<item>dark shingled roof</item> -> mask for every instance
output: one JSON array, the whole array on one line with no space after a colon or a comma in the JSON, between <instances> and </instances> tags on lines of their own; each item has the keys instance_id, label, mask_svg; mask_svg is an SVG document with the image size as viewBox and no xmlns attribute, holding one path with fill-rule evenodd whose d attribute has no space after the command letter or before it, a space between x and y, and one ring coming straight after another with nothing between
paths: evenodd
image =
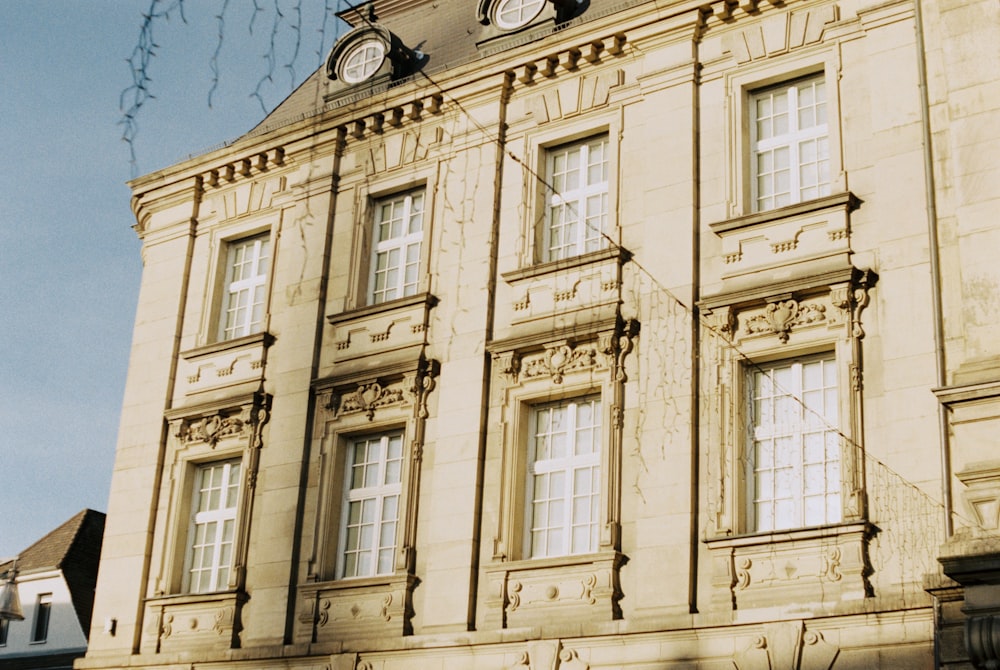
<instances>
[{"instance_id":1,"label":"dark shingled roof","mask_svg":"<svg viewBox=\"0 0 1000 670\"><path fill-rule=\"evenodd\" d=\"M68 585L75 610L85 635L89 635L98 568L105 523L106 514L86 508L20 553L17 563L18 573L25 573L48 570L61 570ZM10 569L12 562L0 564L0 574Z\"/></svg>"},{"instance_id":2,"label":"dark shingled roof","mask_svg":"<svg viewBox=\"0 0 1000 670\"><path fill-rule=\"evenodd\" d=\"M510 33L511 40L489 40L490 36L496 37L498 33L480 24L476 15L476 0L375 0L376 22L394 33L408 48L418 50L427 59L419 74L411 77L417 80L423 75L430 77L445 70L477 59L492 51L503 50L520 41L531 42L556 32L558 28L553 23ZM322 109L358 102L378 89L365 83L348 88L354 95L345 96L338 104L338 89L346 88L327 79L324 65L311 75L247 135L257 135L309 117ZM650 0L583 0L584 12L568 24L583 23ZM345 10L338 15L354 27L366 24L366 20L357 11ZM364 0L352 0L351 4L364 12Z\"/></svg>"}]
</instances>

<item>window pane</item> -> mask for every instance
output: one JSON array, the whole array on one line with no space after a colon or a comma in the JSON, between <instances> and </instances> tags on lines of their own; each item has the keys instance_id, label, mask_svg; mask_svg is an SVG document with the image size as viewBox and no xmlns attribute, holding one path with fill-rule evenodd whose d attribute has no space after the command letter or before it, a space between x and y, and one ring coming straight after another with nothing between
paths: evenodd
<instances>
[{"instance_id":1,"label":"window pane","mask_svg":"<svg viewBox=\"0 0 1000 670\"><path fill-rule=\"evenodd\" d=\"M398 524L403 445L401 432L356 440L348 454L349 460L348 490L344 494L347 501L341 540L342 564L342 577L362 577L391 572L394 568L395 541Z\"/></svg>"},{"instance_id":2,"label":"window pane","mask_svg":"<svg viewBox=\"0 0 1000 670\"><path fill-rule=\"evenodd\" d=\"M583 553L596 550L596 544L600 490L599 446L597 437L600 431L600 404L596 398L553 403L531 409L534 432L532 449L533 459L529 466L529 491L531 495L528 524L531 530L529 552L532 557L555 556L567 553Z\"/></svg>"},{"instance_id":3,"label":"window pane","mask_svg":"<svg viewBox=\"0 0 1000 670\"><path fill-rule=\"evenodd\" d=\"M269 265L270 244L267 236L261 236L230 243L228 247L225 289L219 321L219 335L221 339L231 339L259 332L262 325L266 303L267 276Z\"/></svg>"},{"instance_id":4,"label":"window pane","mask_svg":"<svg viewBox=\"0 0 1000 670\"><path fill-rule=\"evenodd\" d=\"M758 211L782 206L826 195L830 192L830 173L828 149L825 89L822 76L818 76L751 94L750 119L755 135L752 139L751 154L752 183L756 190L754 203Z\"/></svg>"},{"instance_id":5,"label":"window pane","mask_svg":"<svg viewBox=\"0 0 1000 670\"><path fill-rule=\"evenodd\" d=\"M840 452L836 426L825 419L826 405L836 403L837 388L827 385L837 379L827 371L834 369L833 358L827 358L771 365L747 375L753 384L751 401L752 417L753 490L756 530L784 529L805 525L817 525L839 521L841 513L830 514L831 497L839 498L839 470Z\"/></svg>"},{"instance_id":6,"label":"window pane","mask_svg":"<svg viewBox=\"0 0 1000 670\"><path fill-rule=\"evenodd\" d=\"M603 137L548 150L547 173L544 182L547 186L547 210L544 223L543 246L539 260L557 260L606 247L602 234L607 227L608 205L608 137Z\"/></svg>"},{"instance_id":7,"label":"window pane","mask_svg":"<svg viewBox=\"0 0 1000 670\"><path fill-rule=\"evenodd\" d=\"M416 293L420 283L420 266L423 222L424 192L419 190L377 201L375 208L375 241L372 259L370 286L370 303L376 304Z\"/></svg>"}]
</instances>

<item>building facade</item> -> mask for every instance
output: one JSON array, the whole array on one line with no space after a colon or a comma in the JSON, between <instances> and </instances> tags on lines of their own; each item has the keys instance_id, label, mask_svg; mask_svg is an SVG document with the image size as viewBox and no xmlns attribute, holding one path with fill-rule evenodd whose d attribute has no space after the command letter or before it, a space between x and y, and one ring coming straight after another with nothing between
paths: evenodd
<instances>
[{"instance_id":1,"label":"building facade","mask_svg":"<svg viewBox=\"0 0 1000 670\"><path fill-rule=\"evenodd\" d=\"M104 513L85 509L22 551L15 561L0 563L0 575L12 575L24 620L0 619L0 666L6 670L70 670L74 662L85 654L92 621L92 612L105 519Z\"/></svg>"},{"instance_id":2,"label":"building facade","mask_svg":"<svg viewBox=\"0 0 1000 670\"><path fill-rule=\"evenodd\" d=\"M999 153L1000 5L986 0L705 1L613 0L385 0L342 15L351 24L319 71L247 135L226 147L131 182L144 266L95 612L98 623L79 668L450 668L492 669L989 667L998 659L1000 466L995 437L1000 408Z\"/></svg>"}]
</instances>

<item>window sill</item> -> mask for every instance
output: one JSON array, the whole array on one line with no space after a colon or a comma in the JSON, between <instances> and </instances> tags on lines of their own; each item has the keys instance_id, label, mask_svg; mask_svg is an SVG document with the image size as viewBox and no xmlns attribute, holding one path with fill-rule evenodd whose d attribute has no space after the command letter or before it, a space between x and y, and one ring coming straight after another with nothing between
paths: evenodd
<instances>
[{"instance_id":1,"label":"window sill","mask_svg":"<svg viewBox=\"0 0 1000 670\"><path fill-rule=\"evenodd\" d=\"M180 353L181 358L185 360L193 360L232 350L263 344L264 349L272 345L275 338L266 331L228 340L221 341L189 349Z\"/></svg>"},{"instance_id":2,"label":"window sill","mask_svg":"<svg viewBox=\"0 0 1000 670\"><path fill-rule=\"evenodd\" d=\"M485 627L494 629L542 626L567 618L585 622L606 622L622 618L622 614L618 603L623 596L620 586L619 573L627 558L616 550L596 553L524 560L490 564L484 568L491 596L485 604Z\"/></svg>"},{"instance_id":3,"label":"window sill","mask_svg":"<svg viewBox=\"0 0 1000 670\"><path fill-rule=\"evenodd\" d=\"M829 208L845 207L848 213L860 207L861 201L850 192L843 192L774 209L757 212L709 224L709 228L717 234L768 223L785 218L801 216Z\"/></svg>"},{"instance_id":4,"label":"window sill","mask_svg":"<svg viewBox=\"0 0 1000 670\"><path fill-rule=\"evenodd\" d=\"M423 304L429 309L437 305L438 299L429 292L421 293L377 304L366 306L327 316L327 321L332 325L337 325L350 321L359 320L397 310L403 310L407 308Z\"/></svg>"},{"instance_id":5,"label":"window sill","mask_svg":"<svg viewBox=\"0 0 1000 670\"><path fill-rule=\"evenodd\" d=\"M241 609L248 599L247 593L236 590L228 590L197 594L180 594L149 598L145 600L146 620L155 624L144 627L141 643L141 653L168 653L196 648L222 651L239 647Z\"/></svg>"},{"instance_id":6,"label":"window sill","mask_svg":"<svg viewBox=\"0 0 1000 670\"><path fill-rule=\"evenodd\" d=\"M363 380L407 370L415 369L427 341L431 310L439 301L433 294L424 293L328 316L330 327L328 355L324 357L318 378L337 379L341 384L348 380Z\"/></svg>"},{"instance_id":7,"label":"window sill","mask_svg":"<svg viewBox=\"0 0 1000 670\"><path fill-rule=\"evenodd\" d=\"M523 280L535 278L575 268L604 262L617 259L620 266L632 258L632 253L621 247L613 247L563 259L542 263L504 273L500 276L509 284L513 284Z\"/></svg>"},{"instance_id":8,"label":"window sill","mask_svg":"<svg viewBox=\"0 0 1000 670\"><path fill-rule=\"evenodd\" d=\"M712 608L718 610L737 610L741 619L747 621L794 614L798 616L847 614L863 611L865 599L874 593L868 578L872 572L868 554L868 545L876 529L869 522L859 521L827 526L704 539L711 555Z\"/></svg>"},{"instance_id":9,"label":"window sill","mask_svg":"<svg viewBox=\"0 0 1000 670\"><path fill-rule=\"evenodd\" d=\"M419 580L409 573L397 573L390 575L347 579L299 585L299 612L295 629L295 637L298 642L332 642L355 638L374 639L412 634L412 591Z\"/></svg>"},{"instance_id":10,"label":"window sill","mask_svg":"<svg viewBox=\"0 0 1000 670\"><path fill-rule=\"evenodd\" d=\"M711 548L749 547L763 545L771 545L784 543L825 539L851 533L865 533L869 538L874 530L871 524L865 521L859 521L819 526L751 533L713 538L707 538L702 540Z\"/></svg>"}]
</instances>

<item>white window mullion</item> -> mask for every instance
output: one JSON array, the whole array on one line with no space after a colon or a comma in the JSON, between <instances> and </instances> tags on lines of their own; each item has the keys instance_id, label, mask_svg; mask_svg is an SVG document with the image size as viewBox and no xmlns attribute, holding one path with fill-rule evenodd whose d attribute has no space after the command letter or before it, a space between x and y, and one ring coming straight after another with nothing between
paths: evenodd
<instances>
[{"instance_id":1,"label":"white window mullion","mask_svg":"<svg viewBox=\"0 0 1000 670\"><path fill-rule=\"evenodd\" d=\"M239 500L241 464L236 460L203 465L198 468L194 484L192 523L189 535L186 577L186 590L195 593L209 592L227 589L235 544L237 508Z\"/></svg>"},{"instance_id":2,"label":"white window mullion","mask_svg":"<svg viewBox=\"0 0 1000 670\"><path fill-rule=\"evenodd\" d=\"M230 243L227 254L226 292L223 311L220 320L220 337L223 341L259 332L263 325L270 246L267 235Z\"/></svg>"},{"instance_id":3,"label":"white window mullion","mask_svg":"<svg viewBox=\"0 0 1000 670\"><path fill-rule=\"evenodd\" d=\"M366 577L393 572L399 519L399 505L401 493L402 451L402 436L399 432L375 437L358 439L351 446L346 472L343 521L342 525L339 575L344 578ZM385 563L380 559L383 553L387 554ZM356 519L352 512L352 507L357 510Z\"/></svg>"},{"instance_id":4,"label":"white window mullion","mask_svg":"<svg viewBox=\"0 0 1000 670\"><path fill-rule=\"evenodd\" d=\"M543 239L544 260L559 260L607 247L605 236L608 214L608 139L603 137L548 150L546 167L548 191Z\"/></svg>"},{"instance_id":5,"label":"white window mullion","mask_svg":"<svg viewBox=\"0 0 1000 670\"><path fill-rule=\"evenodd\" d=\"M376 201L374 225L374 248L370 279L369 299L372 304L377 304L416 293L420 285L421 246L423 239L424 191L420 190L402 195Z\"/></svg>"},{"instance_id":6,"label":"white window mullion","mask_svg":"<svg viewBox=\"0 0 1000 670\"><path fill-rule=\"evenodd\" d=\"M528 485L529 489L525 539L528 554L533 558L585 553L596 551L600 492L600 404L598 400L586 399L559 403L532 408L529 428L532 440L529 450ZM581 410L585 407L592 417L589 424L582 424Z\"/></svg>"},{"instance_id":7,"label":"white window mullion","mask_svg":"<svg viewBox=\"0 0 1000 670\"><path fill-rule=\"evenodd\" d=\"M828 127L826 117L825 80L820 76L752 94L750 98L751 196L755 211L764 211L826 195L830 192Z\"/></svg>"},{"instance_id":8,"label":"white window mullion","mask_svg":"<svg viewBox=\"0 0 1000 670\"><path fill-rule=\"evenodd\" d=\"M836 422L837 384L834 358L822 358L772 365L752 372L749 414L753 423L749 457L751 466L748 494L755 531L767 531L836 523L842 519L840 499L840 449Z\"/></svg>"}]
</instances>

